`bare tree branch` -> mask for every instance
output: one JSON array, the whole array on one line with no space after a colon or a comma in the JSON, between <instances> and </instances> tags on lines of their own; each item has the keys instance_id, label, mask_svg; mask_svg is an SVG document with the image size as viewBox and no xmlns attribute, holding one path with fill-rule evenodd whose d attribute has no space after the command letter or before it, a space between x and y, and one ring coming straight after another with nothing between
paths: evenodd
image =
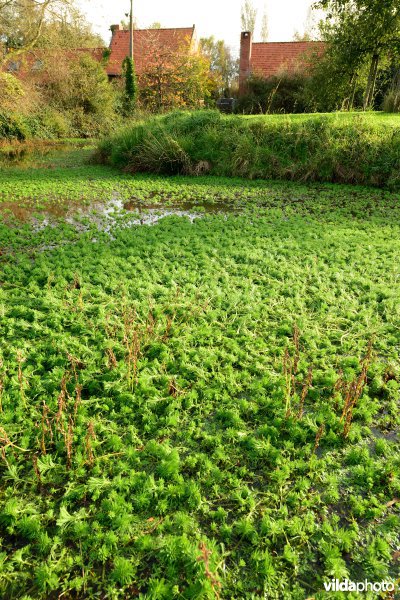
<instances>
[{"instance_id":1,"label":"bare tree branch","mask_svg":"<svg viewBox=\"0 0 400 600\"><path fill-rule=\"evenodd\" d=\"M6 13L14 9L16 15L25 13L27 6L31 8L33 16L32 23L24 27L24 40L14 48L8 48L4 41L5 51L2 55L0 52L0 64L12 59L33 49L37 44L42 34L44 23L49 15L55 17L68 7L72 6L71 0L29 0L28 4L17 0L0 0L0 29L1 27L2 16L6 23L10 17ZM11 12L11 19L14 14Z\"/></svg>"}]
</instances>

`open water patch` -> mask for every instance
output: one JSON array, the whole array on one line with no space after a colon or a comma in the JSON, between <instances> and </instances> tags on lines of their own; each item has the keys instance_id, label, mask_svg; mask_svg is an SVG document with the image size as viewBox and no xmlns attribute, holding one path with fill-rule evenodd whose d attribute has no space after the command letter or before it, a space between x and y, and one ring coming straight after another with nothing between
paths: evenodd
<instances>
[{"instance_id":1,"label":"open water patch","mask_svg":"<svg viewBox=\"0 0 400 600\"><path fill-rule=\"evenodd\" d=\"M100 230L109 233L115 228L137 226L149 226L157 224L161 219L172 216L187 218L192 222L207 215L238 213L240 209L227 202L209 203L186 202L170 204L166 203L140 202L135 199L125 200L115 195L109 202L95 202L85 206L77 202L65 201L47 202L39 208L33 200L27 199L23 201L11 201L0 203L0 220L5 224L11 226L19 226L23 224L30 224L35 231L41 231L46 228L56 226L63 222L75 227L79 230L87 230L94 225Z\"/></svg>"}]
</instances>

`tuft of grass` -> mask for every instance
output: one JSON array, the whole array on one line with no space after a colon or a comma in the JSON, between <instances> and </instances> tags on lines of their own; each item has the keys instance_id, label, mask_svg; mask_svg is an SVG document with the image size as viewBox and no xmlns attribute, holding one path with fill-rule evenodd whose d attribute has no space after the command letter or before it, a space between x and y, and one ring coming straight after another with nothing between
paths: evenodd
<instances>
[{"instance_id":1,"label":"tuft of grass","mask_svg":"<svg viewBox=\"0 0 400 600\"><path fill-rule=\"evenodd\" d=\"M397 90L393 90L388 93L384 99L383 107L386 113L400 113L400 94Z\"/></svg>"}]
</instances>

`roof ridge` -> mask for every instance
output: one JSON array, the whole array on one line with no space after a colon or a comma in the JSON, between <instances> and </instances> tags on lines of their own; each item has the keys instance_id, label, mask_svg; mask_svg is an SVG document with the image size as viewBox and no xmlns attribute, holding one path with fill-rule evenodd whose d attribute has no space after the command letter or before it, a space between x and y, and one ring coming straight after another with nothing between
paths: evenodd
<instances>
[{"instance_id":1,"label":"roof ridge","mask_svg":"<svg viewBox=\"0 0 400 600\"><path fill-rule=\"evenodd\" d=\"M196 26L191 26L189 27L172 27L168 28L164 27L160 28L150 28L134 29L133 32L140 31L165 31L186 30L194 30ZM120 32L124 32L129 33L129 29L121 29L116 32L122 33Z\"/></svg>"},{"instance_id":2,"label":"roof ridge","mask_svg":"<svg viewBox=\"0 0 400 600\"><path fill-rule=\"evenodd\" d=\"M297 40L294 40L290 41L283 41L263 42L252 42L253 45L262 45L283 44L307 44L314 43L323 44L324 42L325 41L317 40L303 40L305 41Z\"/></svg>"}]
</instances>

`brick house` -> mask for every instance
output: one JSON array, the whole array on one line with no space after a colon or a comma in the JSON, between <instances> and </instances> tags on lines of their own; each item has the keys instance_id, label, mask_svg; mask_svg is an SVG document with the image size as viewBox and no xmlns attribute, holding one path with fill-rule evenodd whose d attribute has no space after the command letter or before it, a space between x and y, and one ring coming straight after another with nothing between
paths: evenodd
<instances>
[{"instance_id":1,"label":"brick house","mask_svg":"<svg viewBox=\"0 0 400 600\"><path fill-rule=\"evenodd\" d=\"M136 73L140 76L151 62L157 50L182 51L190 52L196 47L195 26L186 28L152 29L134 30L134 57ZM111 80L122 75L122 62L129 54L129 31L118 25L111 25L112 36L109 48L83 48L66 50L62 53L72 59L76 58L83 54L88 54L100 63L103 59L108 52L108 58L105 64L106 72ZM21 78L25 78L31 75L41 78L41 71L45 72L46 58L56 55L58 51L34 49L21 56L17 56L4 64L3 69Z\"/></svg>"},{"instance_id":2,"label":"brick house","mask_svg":"<svg viewBox=\"0 0 400 600\"><path fill-rule=\"evenodd\" d=\"M162 49L167 49L173 52L183 50L189 52L196 46L195 31L195 24L191 27L185 28L136 29L133 33L133 50L136 74L139 76L145 71L146 67L151 61L157 48ZM122 62L129 55L130 37L130 32L119 25L111 25L112 36L110 47L110 56L106 68L106 72L110 78L121 76L122 72Z\"/></svg>"},{"instance_id":3,"label":"brick house","mask_svg":"<svg viewBox=\"0 0 400 600\"><path fill-rule=\"evenodd\" d=\"M245 94L248 80L251 75L259 76L266 78L277 75L283 71L293 71L299 69L305 69L311 58L316 54L320 55L323 51L324 46L323 42L308 41L274 42L270 42L254 43L252 39L252 33L247 31L241 33L239 71L239 95Z\"/></svg>"}]
</instances>

